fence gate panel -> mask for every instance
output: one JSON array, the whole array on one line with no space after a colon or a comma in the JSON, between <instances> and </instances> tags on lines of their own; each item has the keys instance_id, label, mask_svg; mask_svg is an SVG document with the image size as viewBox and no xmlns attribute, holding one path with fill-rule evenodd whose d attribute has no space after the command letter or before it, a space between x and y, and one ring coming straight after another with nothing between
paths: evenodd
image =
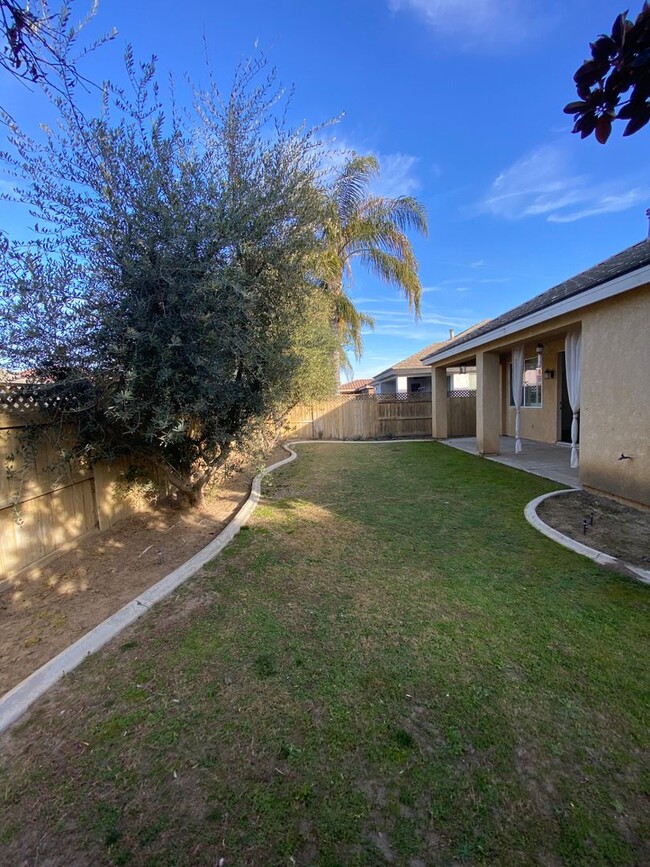
<instances>
[{"instance_id":1,"label":"fence gate panel","mask_svg":"<svg viewBox=\"0 0 650 867\"><path fill-rule=\"evenodd\" d=\"M456 390L448 393L447 411L448 419L448 437L465 437L476 436L476 392L472 390Z\"/></svg>"}]
</instances>

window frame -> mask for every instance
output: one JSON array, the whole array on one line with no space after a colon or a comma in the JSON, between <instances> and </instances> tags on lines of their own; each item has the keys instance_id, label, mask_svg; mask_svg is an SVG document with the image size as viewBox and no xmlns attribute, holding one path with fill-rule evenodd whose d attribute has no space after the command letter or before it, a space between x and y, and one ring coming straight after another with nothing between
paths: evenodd
<instances>
[{"instance_id":1,"label":"window frame","mask_svg":"<svg viewBox=\"0 0 650 867\"><path fill-rule=\"evenodd\" d=\"M537 359L534 355L533 357L524 359L524 380L526 380L526 374L534 372L537 380L534 384L522 383L522 401L521 408L541 409L543 406L543 377L542 370L537 365ZM510 407L515 407L512 380L512 362L509 365L509 391ZM540 396L538 402L529 402L533 394Z\"/></svg>"}]
</instances>

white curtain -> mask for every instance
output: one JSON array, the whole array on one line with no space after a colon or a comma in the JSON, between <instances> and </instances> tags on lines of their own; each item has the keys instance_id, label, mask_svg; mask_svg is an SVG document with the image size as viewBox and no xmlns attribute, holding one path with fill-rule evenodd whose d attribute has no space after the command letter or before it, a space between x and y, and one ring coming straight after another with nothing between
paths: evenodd
<instances>
[{"instance_id":1,"label":"white curtain","mask_svg":"<svg viewBox=\"0 0 650 867\"><path fill-rule=\"evenodd\" d=\"M512 351L512 362L511 385L514 402L516 410L515 417L515 453L521 453L522 449L521 438L521 424L520 413L522 402L524 367L524 347L522 345L515 347Z\"/></svg>"},{"instance_id":2,"label":"white curtain","mask_svg":"<svg viewBox=\"0 0 650 867\"><path fill-rule=\"evenodd\" d=\"M569 332L566 337L565 344L565 368L569 401L573 414L571 429L571 467L576 469L579 465L577 441L578 437L578 418L580 410L580 377L581 355L581 332Z\"/></svg>"}]
</instances>

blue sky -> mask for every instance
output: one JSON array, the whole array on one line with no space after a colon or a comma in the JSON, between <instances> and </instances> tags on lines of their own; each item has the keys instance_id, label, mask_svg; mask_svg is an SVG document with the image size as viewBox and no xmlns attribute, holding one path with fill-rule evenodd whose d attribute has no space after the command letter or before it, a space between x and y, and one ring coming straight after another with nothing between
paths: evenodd
<instances>
[{"instance_id":1,"label":"blue sky","mask_svg":"<svg viewBox=\"0 0 650 867\"><path fill-rule=\"evenodd\" d=\"M430 238L414 240L424 289L421 321L416 322L395 289L384 287L357 267L351 293L360 308L376 318L376 330L365 335L365 356L354 364L354 377L371 376L424 346L484 318L494 316L645 237L650 196L649 129L625 140L617 128L606 146L570 135L571 121L561 110L574 96L572 74L588 53L588 42L610 29L615 16L627 5L634 17L641 8L641 0L626 5L619 0L378 0L200 0L182 5L149 1L103 0L91 30L119 29L118 38L89 59L83 69L92 79L121 78L123 45L131 41L138 56L158 55L160 73L205 80L204 39L217 80L227 87L237 61L260 50L266 54L284 84L295 87L290 120L311 125L344 115L329 132L339 146L377 155L384 170L376 191L390 195L416 195L429 210ZM0 79L0 102L23 123L35 123L45 109L39 98L5 76ZM18 229L17 216L2 209L3 220Z\"/></svg>"}]
</instances>

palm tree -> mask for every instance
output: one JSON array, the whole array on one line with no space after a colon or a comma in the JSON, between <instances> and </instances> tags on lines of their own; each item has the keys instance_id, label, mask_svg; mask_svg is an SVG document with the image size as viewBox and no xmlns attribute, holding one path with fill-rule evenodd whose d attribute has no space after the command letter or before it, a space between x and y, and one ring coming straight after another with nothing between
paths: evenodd
<instances>
[{"instance_id":1,"label":"palm tree","mask_svg":"<svg viewBox=\"0 0 650 867\"><path fill-rule=\"evenodd\" d=\"M338 384L340 380L340 367L349 368L345 348L351 347L359 359L362 349L361 329L365 325L374 325L371 317L357 310L345 289L345 282L352 277L352 263L356 258L383 282L397 286L418 319L420 312L421 286L416 258L406 232L413 228L426 237L428 230L425 208L415 198L408 196L393 198L370 195L369 184L381 171L375 156L352 155L337 172L331 185L323 230L324 250L320 264L321 283L331 298L333 309L333 325L337 330L340 349L336 363Z\"/></svg>"}]
</instances>

